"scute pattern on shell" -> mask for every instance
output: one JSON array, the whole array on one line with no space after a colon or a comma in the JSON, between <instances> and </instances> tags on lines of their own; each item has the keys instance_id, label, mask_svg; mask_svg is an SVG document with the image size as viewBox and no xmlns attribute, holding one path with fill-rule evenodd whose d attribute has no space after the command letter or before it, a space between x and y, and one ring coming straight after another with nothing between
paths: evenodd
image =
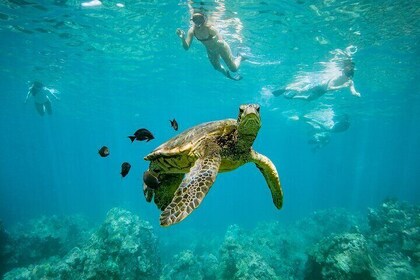
<instances>
[{"instance_id":1,"label":"scute pattern on shell","mask_svg":"<svg viewBox=\"0 0 420 280\"><path fill-rule=\"evenodd\" d=\"M164 143L158 147L148 155L145 158L145 160L153 160L161 156L172 156L178 154L182 154L192 152L194 152L194 148L197 147L200 142L211 137L215 137L224 135L228 134L237 128L237 120L233 119L225 119L227 120L222 120L204 123L191 128L183 132Z\"/></svg>"}]
</instances>

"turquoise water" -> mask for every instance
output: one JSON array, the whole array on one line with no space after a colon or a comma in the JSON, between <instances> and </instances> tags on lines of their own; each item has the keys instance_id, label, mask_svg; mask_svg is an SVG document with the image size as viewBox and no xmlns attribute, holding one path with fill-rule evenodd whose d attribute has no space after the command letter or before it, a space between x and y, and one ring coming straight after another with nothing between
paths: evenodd
<instances>
[{"instance_id":1,"label":"turquoise water","mask_svg":"<svg viewBox=\"0 0 420 280\"><path fill-rule=\"evenodd\" d=\"M151 223L161 240L177 240L173 247L189 248L191 232L202 232L204 236L224 233L231 224L251 229L260 223L274 221L287 225L320 210L341 207L353 213L366 213L366 208L379 206L384 199L391 197L417 205L420 199L420 128L419 70L419 1L278 1L274 3L257 1L223 1L192 3L193 8L200 8L215 18L217 27L231 47L234 55L240 52L248 56L238 71L243 79L237 82L228 79L212 69L202 45L195 39L189 51L184 51L175 33L176 28L188 29L190 15L187 1L124 1L124 7L115 6L119 1L104 1L101 7L83 8L80 1L3 1L0 5L0 79L1 83L0 154L0 217L6 227L42 216L81 214L100 225L109 209L119 207L126 209ZM141 176L149 164L142 158L159 145L177 134L170 126L169 119L177 118L181 131L203 122L237 117L239 104L260 103L262 127L254 144L255 150L269 157L277 167L284 192L284 206L282 210L275 209L263 177L251 163L231 172L221 174L200 207L181 223L166 229L159 228L159 210L143 198ZM355 45L358 51L352 56L356 66L354 81L361 98L354 97L344 89L308 102L271 96L270 91L288 84L299 71L317 71L321 62L330 61L334 49L343 49ZM331 134L329 143L314 152L308 142L312 127L290 117L330 108L337 114L348 114L351 126L344 132ZM23 104L30 84L35 79L60 92L60 101L53 100L53 115L41 117L35 111L32 100ZM127 136L144 127L156 136L153 141L131 143ZM131 162L131 172L123 180L119 173L123 161ZM97 152L104 144L110 148L110 156L102 159Z\"/></svg>"}]
</instances>

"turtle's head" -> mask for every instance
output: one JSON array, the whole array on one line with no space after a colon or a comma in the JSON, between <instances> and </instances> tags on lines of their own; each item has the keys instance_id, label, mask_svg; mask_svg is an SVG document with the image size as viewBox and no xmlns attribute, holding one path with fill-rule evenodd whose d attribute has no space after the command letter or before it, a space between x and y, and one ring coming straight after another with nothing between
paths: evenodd
<instances>
[{"instance_id":1,"label":"turtle's head","mask_svg":"<svg viewBox=\"0 0 420 280\"><path fill-rule=\"evenodd\" d=\"M241 105L239 109L238 124L238 131L241 136L253 136L255 140L255 138L261 126L260 111L260 106L257 104L244 104L246 105Z\"/></svg>"}]
</instances>

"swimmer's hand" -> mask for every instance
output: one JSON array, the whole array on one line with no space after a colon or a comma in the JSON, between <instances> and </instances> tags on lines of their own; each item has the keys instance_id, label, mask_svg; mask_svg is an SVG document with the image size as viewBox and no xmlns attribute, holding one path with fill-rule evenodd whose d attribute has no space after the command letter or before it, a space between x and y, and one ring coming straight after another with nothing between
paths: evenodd
<instances>
[{"instance_id":1,"label":"swimmer's hand","mask_svg":"<svg viewBox=\"0 0 420 280\"><path fill-rule=\"evenodd\" d=\"M60 92L58 90L54 89L47 89L49 90L51 94L60 94Z\"/></svg>"},{"instance_id":2,"label":"swimmer's hand","mask_svg":"<svg viewBox=\"0 0 420 280\"><path fill-rule=\"evenodd\" d=\"M182 39L185 38L185 32L179 28L177 28L176 33L178 36L178 37Z\"/></svg>"},{"instance_id":3,"label":"swimmer's hand","mask_svg":"<svg viewBox=\"0 0 420 280\"><path fill-rule=\"evenodd\" d=\"M361 97L361 94L359 92L356 92L352 93L354 96Z\"/></svg>"},{"instance_id":4,"label":"swimmer's hand","mask_svg":"<svg viewBox=\"0 0 420 280\"><path fill-rule=\"evenodd\" d=\"M226 76L230 79L237 81L241 80L242 78L242 76L238 75L232 76L229 71L226 71Z\"/></svg>"}]
</instances>

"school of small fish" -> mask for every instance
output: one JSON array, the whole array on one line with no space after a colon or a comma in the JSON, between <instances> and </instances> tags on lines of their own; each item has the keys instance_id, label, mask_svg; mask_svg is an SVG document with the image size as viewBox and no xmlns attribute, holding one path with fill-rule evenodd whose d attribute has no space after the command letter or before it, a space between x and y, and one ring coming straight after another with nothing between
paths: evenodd
<instances>
[{"instance_id":1,"label":"school of small fish","mask_svg":"<svg viewBox=\"0 0 420 280\"><path fill-rule=\"evenodd\" d=\"M154 135L146 128L141 128L136 130L133 135L128 136L132 143L136 140L139 141L144 141L148 142L151 140L155 139ZM147 171L143 175L143 181L146 182L149 187L153 188L157 188L160 184L159 180L154 176ZM128 174L131 168L131 164L128 162L123 162L121 166L121 171L120 173L123 178ZM110 155L110 150L107 146L103 146L97 151L101 157L106 157ZM172 128L176 131L178 131L179 125L175 118L173 120L169 120Z\"/></svg>"}]
</instances>

